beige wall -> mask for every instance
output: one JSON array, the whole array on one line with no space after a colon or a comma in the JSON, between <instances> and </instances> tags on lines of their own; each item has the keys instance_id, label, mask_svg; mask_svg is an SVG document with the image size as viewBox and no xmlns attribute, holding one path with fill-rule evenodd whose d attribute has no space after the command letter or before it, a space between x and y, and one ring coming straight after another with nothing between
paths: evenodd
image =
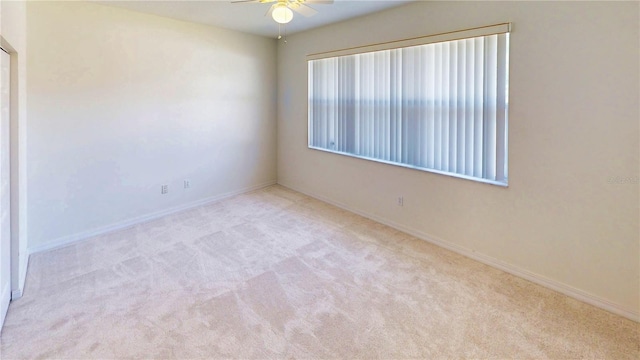
<instances>
[{"instance_id":1,"label":"beige wall","mask_svg":"<svg viewBox=\"0 0 640 360\"><path fill-rule=\"evenodd\" d=\"M12 265L12 289L14 297L19 297L26 278L27 262L27 237L26 196L27 192L26 183L26 153L27 93L27 84L26 6L26 1L9 1L1 0L0 5L0 36L3 47L10 52L11 62L11 179Z\"/></svg>"},{"instance_id":2,"label":"beige wall","mask_svg":"<svg viewBox=\"0 0 640 360\"><path fill-rule=\"evenodd\" d=\"M639 201L639 45L639 3L547 2L420 2L391 10L294 35L278 48L279 87L278 128L278 181L285 185L322 198L481 258L596 300L616 311L637 318L640 304ZM498 23L513 21L510 59L509 184L506 188L307 149L306 54ZM396 197L404 195L404 207L396 206ZM612 177L630 180L609 182Z\"/></svg>"},{"instance_id":3,"label":"beige wall","mask_svg":"<svg viewBox=\"0 0 640 360\"><path fill-rule=\"evenodd\" d=\"M211 27L183 22L90 3L66 2L29 2L27 6L28 22L29 111L28 184L29 248L40 250L152 214L274 182L276 178L276 45L274 40ZM160 195L161 184L169 184L169 195ZM191 180L192 189L183 189L183 179Z\"/></svg>"}]
</instances>

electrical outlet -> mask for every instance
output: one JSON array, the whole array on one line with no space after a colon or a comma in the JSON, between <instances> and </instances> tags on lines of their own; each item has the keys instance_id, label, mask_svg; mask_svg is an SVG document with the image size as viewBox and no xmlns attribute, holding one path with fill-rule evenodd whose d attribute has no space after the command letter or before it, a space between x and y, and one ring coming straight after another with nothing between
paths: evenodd
<instances>
[{"instance_id":1,"label":"electrical outlet","mask_svg":"<svg viewBox=\"0 0 640 360\"><path fill-rule=\"evenodd\" d=\"M404 205L404 201L403 196L399 196L397 199L397 204L398 206L402 206Z\"/></svg>"},{"instance_id":2,"label":"electrical outlet","mask_svg":"<svg viewBox=\"0 0 640 360\"><path fill-rule=\"evenodd\" d=\"M191 186L190 180L184 180L184 189L188 189L192 187Z\"/></svg>"},{"instance_id":3,"label":"electrical outlet","mask_svg":"<svg viewBox=\"0 0 640 360\"><path fill-rule=\"evenodd\" d=\"M168 187L169 186L165 184L161 186L161 194L167 194L169 190Z\"/></svg>"}]
</instances>

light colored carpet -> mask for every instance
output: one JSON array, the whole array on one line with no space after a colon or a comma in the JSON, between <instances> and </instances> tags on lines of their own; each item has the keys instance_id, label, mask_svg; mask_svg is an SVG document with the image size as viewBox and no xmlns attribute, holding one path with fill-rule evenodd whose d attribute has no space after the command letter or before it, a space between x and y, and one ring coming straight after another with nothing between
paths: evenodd
<instances>
[{"instance_id":1,"label":"light colored carpet","mask_svg":"<svg viewBox=\"0 0 640 360\"><path fill-rule=\"evenodd\" d=\"M493 358L577 358L640 359L639 324L582 303L369 220L279 186L274 186L160 219L32 257L24 297L11 304L1 340L2 358L314 358L318 359Z\"/></svg>"}]
</instances>

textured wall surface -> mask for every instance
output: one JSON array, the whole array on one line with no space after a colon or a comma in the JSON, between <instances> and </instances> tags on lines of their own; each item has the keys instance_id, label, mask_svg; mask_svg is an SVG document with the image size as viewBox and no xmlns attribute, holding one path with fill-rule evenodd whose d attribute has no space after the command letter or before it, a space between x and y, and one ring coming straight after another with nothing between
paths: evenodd
<instances>
[{"instance_id":1,"label":"textured wall surface","mask_svg":"<svg viewBox=\"0 0 640 360\"><path fill-rule=\"evenodd\" d=\"M640 305L639 204L639 90L638 3L533 2L419 2L387 11L290 36L287 43L279 45L278 180L284 185L340 204L345 207L511 266L612 304L624 311L638 314ZM307 54L507 22L513 22L510 50L509 187L505 188L307 149ZM404 196L404 207L396 206L397 196Z\"/></svg>"},{"instance_id":2,"label":"textured wall surface","mask_svg":"<svg viewBox=\"0 0 640 360\"><path fill-rule=\"evenodd\" d=\"M28 172L29 200L28 204L30 247L42 248L52 243L60 243L72 236L205 199L275 182L276 178L276 65L276 40L83 2L28 2L29 125ZM169 184L169 194L160 195L161 184ZM182 187L185 179L191 180L191 188L187 190Z\"/></svg>"}]
</instances>

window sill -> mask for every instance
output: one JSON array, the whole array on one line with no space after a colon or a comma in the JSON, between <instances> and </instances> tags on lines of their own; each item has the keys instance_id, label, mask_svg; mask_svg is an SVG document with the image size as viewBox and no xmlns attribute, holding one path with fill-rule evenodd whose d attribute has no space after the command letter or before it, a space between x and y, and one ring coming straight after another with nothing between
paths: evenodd
<instances>
[{"instance_id":1,"label":"window sill","mask_svg":"<svg viewBox=\"0 0 640 360\"><path fill-rule=\"evenodd\" d=\"M419 167L407 164L398 163L364 156L356 155L348 153L321 148L308 145L309 149L356 158L400 167L432 173L478 182L508 188L508 181L496 181L460 174L454 173Z\"/></svg>"}]
</instances>

